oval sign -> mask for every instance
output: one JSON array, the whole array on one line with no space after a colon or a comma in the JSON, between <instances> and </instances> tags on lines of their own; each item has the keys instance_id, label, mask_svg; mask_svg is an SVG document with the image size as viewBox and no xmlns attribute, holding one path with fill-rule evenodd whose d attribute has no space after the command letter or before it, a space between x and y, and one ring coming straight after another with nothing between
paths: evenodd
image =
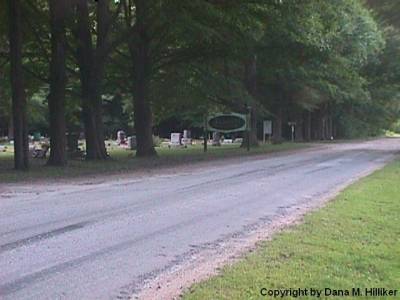
<instances>
[{"instance_id":1,"label":"oval sign","mask_svg":"<svg viewBox=\"0 0 400 300\"><path fill-rule=\"evenodd\" d=\"M211 116L208 120L208 124L209 128L207 128L211 131L214 131L226 133L230 132L245 131L246 129L246 117L245 115L237 114L216 114L218 115Z\"/></svg>"}]
</instances>

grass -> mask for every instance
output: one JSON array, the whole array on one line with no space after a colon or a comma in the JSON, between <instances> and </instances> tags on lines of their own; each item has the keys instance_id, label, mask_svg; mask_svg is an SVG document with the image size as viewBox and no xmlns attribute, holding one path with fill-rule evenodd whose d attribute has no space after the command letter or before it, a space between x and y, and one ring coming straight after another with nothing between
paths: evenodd
<instances>
[{"instance_id":1,"label":"grass","mask_svg":"<svg viewBox=\"0 0 400 300\"><path fill-rule=\"evenodd\" d=\"M309 147L309 144L301 143L284 143L276 145L265 144L253 149L249 152L235 144L230 144L219 147L214 147L208 146L208 153L203 153L202 145L194 145L187 148L175 148L161 147L157 148L158 157L149 159L138 159L134 157L135 152L113 146L108 149L112 159L98 162L77 160L70 160L67 166L62 168L45 166L46 160L42 159L30 159L30 171L22 172L13 170L13 159L12 146L9 145L7 152L0 152L0 183L7 183L23 181L34 181L44 179L52 180L66 178L86 177L90 175L111 174L122 174L143 169L152 169L164 166L172 166L210 160L214 160L240 156L257 155L294 149Z\"/></svg>"},{"instance_id":2,"label":"grass","mask_svg":"<svg viewBox=\"0 0 400 300\"><path fill-rule=\"evenodd\" d=\"M385 168L349 187L324 208L307 216L302 224L276 235L271 241L264 242L257 250L238 263L223 269L220 275L194 286L183 296L183 300L208 299L272 299L272 297L262 297L260 293L261 289L317 288L348 289L359 287L365 293L365 288L380 287L398 290L396 299L400 298L400 176L400 161L396 161ZM350 296L345 299L366 299L369 297L356 297ZM326 297L323 292L323 299L331 298L342 299L345 297ZM314 299L315 297L306 296L300 299ZM376 297L373 299L389 299L389 297Z\"/></svg>"},{"instance_id":3,"label":"grass","mask_svg":"<svg viewBox=\"0 0 400 300\"><path fill-rule=\"evenodd\" d=\"M387 130L385 133L385 136L388 137L394 138L398 138L400 137L400 133Z\"/></svg>"}]
</instances>

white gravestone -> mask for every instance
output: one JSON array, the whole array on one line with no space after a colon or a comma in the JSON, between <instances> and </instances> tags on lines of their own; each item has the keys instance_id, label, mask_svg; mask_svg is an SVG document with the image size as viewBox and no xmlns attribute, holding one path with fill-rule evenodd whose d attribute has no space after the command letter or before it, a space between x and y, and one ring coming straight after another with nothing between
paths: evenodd
<instances>
[{"instance_id":1,"label":"white gravestone","mask_svg":"<svg viewBox=\"0 0 400 300\"><path fill-rule=\"evenodd\" d=\"M181 144L181 133L171 133L171 137L170 146L180 146Z\"/></svg>"}]
</instances>

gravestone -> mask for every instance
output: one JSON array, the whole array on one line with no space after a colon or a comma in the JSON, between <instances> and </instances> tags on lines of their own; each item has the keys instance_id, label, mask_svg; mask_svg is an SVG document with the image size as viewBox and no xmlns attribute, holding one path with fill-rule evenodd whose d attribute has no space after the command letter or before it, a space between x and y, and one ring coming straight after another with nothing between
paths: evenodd
<instances>
[{"instance_id":1,"label":"gravestone","mask_svg":"<svg viewBox=\"0 0 400 300\"><path fill-rule=\"evenodd\" d=\"M181 133L171 133L171 137L169 147L174 146L181 146Z\"/></svg>"},{"instance_id":2,"label":"gravestone","mask_svg":"<svg viewBox=\"0 0 400 300\"><path fill-rule=\"evenodd\" d=\"M186 146L186 145L190 145L192 144L191 133L189 130L184 130L183 133L183 138L181 139L181 143Z\"/></svg>"}]
</instances>

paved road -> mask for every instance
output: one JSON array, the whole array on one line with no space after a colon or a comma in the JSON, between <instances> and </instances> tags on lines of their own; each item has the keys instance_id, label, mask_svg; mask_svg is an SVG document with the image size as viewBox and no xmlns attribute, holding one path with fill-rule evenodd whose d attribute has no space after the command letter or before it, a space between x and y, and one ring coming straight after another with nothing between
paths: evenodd
<instances>
[{"instance_id":1,"label":"paved road","mask_svg":"<svg viewBox=\"0 0 400 300\"><path fill-rule=\"evenodd\" d=\"M390 139L369 142L332 145L317 149L263 158L241 160L222 165L197 168L171 174L82 186L54 188L42 193L24 189L0 196L0 299L97 299L126 298L149 277L169 269L186 259L193 249L226 239L276 215L285 207L304 201L311 201L364 172L376 168L393 157L400 149L400 140Z\"/></svg>"}]
</instances>

